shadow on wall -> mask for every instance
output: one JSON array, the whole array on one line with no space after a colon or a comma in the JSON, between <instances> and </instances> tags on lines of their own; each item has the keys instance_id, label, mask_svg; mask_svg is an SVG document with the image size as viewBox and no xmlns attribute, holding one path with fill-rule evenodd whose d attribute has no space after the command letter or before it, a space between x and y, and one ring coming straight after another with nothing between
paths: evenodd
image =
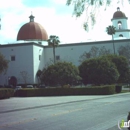
<instances>
[{"instance_id":1,"label":"shadow on wall","mask_svg":"<svg viewBox=\"0 0 130 130\"><path fill-rule=\"evenodd\" d=\"M39 70L41 70L42 71L44 67L44 60L45 58L44 49L39 49L39 66L38 64L36 69L35 67L34 78L34 82L39 84L39 80L37 76L38 69Z\"/></svg>"}]
</instances>

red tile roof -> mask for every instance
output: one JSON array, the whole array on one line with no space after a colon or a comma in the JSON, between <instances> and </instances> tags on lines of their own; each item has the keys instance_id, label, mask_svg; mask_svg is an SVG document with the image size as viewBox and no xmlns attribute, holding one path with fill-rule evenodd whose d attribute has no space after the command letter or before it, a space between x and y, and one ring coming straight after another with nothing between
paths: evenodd
<instances>
[{"instance_id":1,"label":"red tile roof","mask_svg":"<svg viewBox=\"0 0 130 130\"><path fill-rule=\"evenodd\" d=\"M30 20L30 22L23 25L20 29L17 36L17 40L43 40L43 41L48 39L48 36L46 30L39 24L33 21L31 22Z\"/></svg>"}]
</instances>

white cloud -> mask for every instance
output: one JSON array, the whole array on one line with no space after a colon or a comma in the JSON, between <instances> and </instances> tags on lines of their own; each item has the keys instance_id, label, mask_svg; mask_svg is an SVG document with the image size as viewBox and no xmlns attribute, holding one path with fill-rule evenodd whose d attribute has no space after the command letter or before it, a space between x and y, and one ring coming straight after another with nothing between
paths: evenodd
<instances>
[{"instance_id":1,"label":"white cloud","mask_svg":"<svg viewBox=\"0 0 130 130\"><path fill-rule=\"evenodd\" d=\"M22 4L22 0L13 0L11 1L7 0L3 0L5 1L0 1L0 15L2 19L1 23L2 25L2 30L0 30L0 41L1 43L16 42L16 39L18 31L22 25L30 21L29 20L28 16L29 17L32 10L34 17L35 15L35 22L37 22L41 24L46 30L48 34L49 35L53 35L51 34L58 35L62 41L66 43L69 42L83 42L88 40L86 39L100 40L111 39L111 37L107 35L105 31L106 27L111 24L111 19L113 15L113 14L116 10L117 6L113 5L112 7L107 9L107 11L102 11L96 20L97 20L97 24L95 25L93 30L91 30L88 34L85 30L84 32L82 25L85 19L85 15L77 19L74 17L72 17L72 12L63 15L60 13L58 14L55 7L47 8L49 7L28 7ZM130 10L128 6L124 6L126 7L120 9L126 12L126 16L130 18L129 14ZM53 2L58 4L65 5L66 1L66 0L60 1L62 0L53 0Z\"/></svg>"},{"instance_id":2,"label":"white cloud","mask_svg":"<svg viewBox=\"0 0 130 130\"><path fill-rule=\"evenodd\" d=\"M10 2L9 0L2 0L0 1L0 9L5 9L5 10L7 9L7 10L12 8L14 8L15 11L15 8L18 8L21 7L22 4L22 0L11 0ZM14 7L16 7L14 8Z\"/></svg>"},{"instance_id":3,"label":"white cloud","mask_svg":"<svg viewBox=\"0 0 130 130\"><path fill-rule=\"evenodd\" d=\"M51 0L55 3L65 5L66 4L66 0Z\"/></svg>"}]
</instances>

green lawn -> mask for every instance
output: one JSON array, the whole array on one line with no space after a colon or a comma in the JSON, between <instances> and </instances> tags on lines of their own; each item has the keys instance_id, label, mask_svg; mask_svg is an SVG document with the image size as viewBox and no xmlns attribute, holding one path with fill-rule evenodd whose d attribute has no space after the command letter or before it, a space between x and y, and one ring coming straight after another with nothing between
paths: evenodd
<instances>
[{"instance_id":1,"label":"green lawn","mask_svg":"<svg viewBox=\"0 0 130 130\"><path fill-rule=\"evenodd\" d=\"M121 93L123 93L130 92L129 90L122 90Z\"/></svg>"}]
</instances>

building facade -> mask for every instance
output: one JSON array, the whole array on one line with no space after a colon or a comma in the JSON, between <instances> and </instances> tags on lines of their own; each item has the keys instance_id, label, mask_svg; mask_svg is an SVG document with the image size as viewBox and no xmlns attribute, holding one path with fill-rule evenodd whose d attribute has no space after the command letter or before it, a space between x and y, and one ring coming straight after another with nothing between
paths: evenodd
<instances>
[{"instance_id":1,"label":"building facade","mask_svg":"<svg viewBox=\"0 0 130 130\"><path fill-rule=\"evenodd\" d=\"M18 84L26 84L24 83L31 84L37 84L38 80L36 75L38 70L42 70L47 66L53 63L53 54L52 47L45 45L43 45L41 41L46 41L48 38L47 34L44 28L39 24L34 22L34 16L32 16L31 14L29 23L26 24L21 27L19 31L17 36L17 40L23 40L27 42L25 42L12 44L8 44L0 45L0 52L4 55L7 60L9 60L9 66L7 71L6 74L1 74L0 77L0 85L8 85L11 78L14 77L17 81ZM81 54L82 56L84 52L89 52L92 47L97 47L99 48L104 47L111 51L111 53L114 53L113 46L113 42L114 41L111 40L107 41L87 42L77 43L60 44L57 48L56 46L56 61L66 61L71 62L76 66L80 65L80 60ZM112 20L113 26L117 27L116 28L116 33L113 37L117 39L115 40L114 40L116 55L118 52L118 50L120 46L124 46L130 44L130 37L129 30L127 27L127 19L124 13L119 10L119 7L118 9L114 14ZM121 39L122 35L126 39ZM117 23L121 23L121 28L120 25L120 24Z\"/></svg>"}]
</instances>

